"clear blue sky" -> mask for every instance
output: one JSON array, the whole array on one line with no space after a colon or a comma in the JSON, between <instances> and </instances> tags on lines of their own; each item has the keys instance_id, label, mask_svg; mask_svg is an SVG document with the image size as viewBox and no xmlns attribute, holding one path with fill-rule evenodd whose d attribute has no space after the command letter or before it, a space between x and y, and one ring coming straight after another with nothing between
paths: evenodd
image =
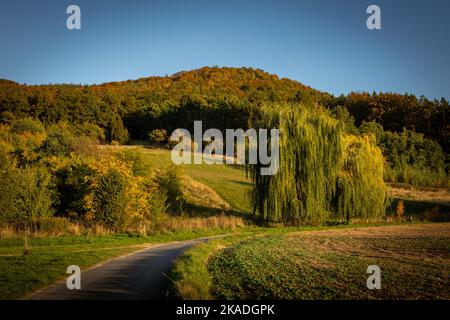
<instances>
[{"instance_id":1,"label":"clear blue sky","mask_svg":"<svg viewBox=\"0 0 450 320\"><path fill-rule=\"evenodd\" d=\"M285 0L206 0L53 0L0 0L0 77L27 84L61 83L98 83L139 78L154 75L164 75L205 66L244 66L260 68L283 77L294 79L318 89L336 94L358 91L378 91L407 92L434 98L443 96L450 99L450 0L419 1L393 0L291 1ZM372 32L366 28L366 7L371 4L380 5L382 12L382 30ZM71 4L80 5L82 13L82 29L73 31L66 30L66 7Z\"/></svg>"}]
</instances>

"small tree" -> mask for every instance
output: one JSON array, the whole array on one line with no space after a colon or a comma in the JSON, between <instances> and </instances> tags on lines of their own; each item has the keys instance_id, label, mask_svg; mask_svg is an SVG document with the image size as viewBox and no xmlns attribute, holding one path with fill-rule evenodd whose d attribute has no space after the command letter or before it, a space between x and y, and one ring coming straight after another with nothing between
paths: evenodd
<instances>
[{"instance_id":1,"label":"small tree","mask_svg":"<svg viewBox=\"0 0 450 320\"><path fill-rule=\"evenodd\" d=\"M122 174L117 170L110 170L99 176L92 191L90 207L93 213L93 221L111 229L117 230L125 224L126 206L127 208L128 200L126 194L127 182Z\"/></svg>"},{"instance_id":2,"label":"small tree","mask_svg":"<svg viewBox=\"0 0 450 320\"><path fill-rule=\"evenodd\" d=\"M156 176L156 180L162 193L167 197L167 207L172 211L177 212L181 212L183 208L184 200L182 192L182 184L181 173L179 167L175 165L171 165L166 168L158 172Z\"/></svg>"},{"instance_id":3,"label":"small tree","mask_svg":"<svg viewBox=\"0 0 450 320\"><path fill-rule=\"evenodd\" d=\"M396 215L398 220L401 220L403 216L404 212L404 204L403 200L399 200L397 204L396 211Z\"/></svg>"},{"instance_id":4,"label":"small tree","mask_svg":"<svg viewBox=\"0 0 450 320\"><path fill-rule=\"evenodd\" d=\"M149 141L154 144L159 145L164 145L168 142L168 138L167 131L164 129L155 129L150 132L148 136L149 136Z\"/></svg>"}]
</instances>

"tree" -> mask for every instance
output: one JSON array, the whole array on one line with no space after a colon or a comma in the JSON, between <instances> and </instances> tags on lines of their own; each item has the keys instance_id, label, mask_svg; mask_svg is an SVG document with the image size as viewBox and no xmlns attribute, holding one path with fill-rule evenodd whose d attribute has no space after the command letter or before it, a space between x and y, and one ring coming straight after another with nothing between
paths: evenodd
<instances>
[{"instance_id":1,"label":"tree","mask_svg":"<svg viewBox=\"0 0 450 320\"><path fill-rule=\"evenodd\" d=\"M343 133L342 125L320 108L304 106L288 106L271 108L279 111L269 111L261 121L260 127L269 128L278 127L280 131L280 157L278 174L271 176L260 176L260 164L247 166L253 181L252 204L263 220L281 222L288 224L320 224L329 219L378 218L383 216L386 203L386 187L383 181L383 158L379 149L366 137L361 138Z\"/></svg>"}]
</instances>

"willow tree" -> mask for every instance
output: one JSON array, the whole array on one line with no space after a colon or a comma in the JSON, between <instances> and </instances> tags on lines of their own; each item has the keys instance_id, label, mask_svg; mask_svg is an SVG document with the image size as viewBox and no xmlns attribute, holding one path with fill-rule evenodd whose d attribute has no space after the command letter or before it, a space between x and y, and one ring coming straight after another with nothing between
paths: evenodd
<instances>
[{"instance_id":1,"label":"willow tree","mask_svg":"<svg viewBox=\"0 0 450 320\"><path fill-rule=\"evenodd\" d=\"M375 141L369 136L360 136L346 135L343 139L344 146L340 169L338 175L335 202L334 204L336 217L341 220L344 219L348 221L353 219L376 220L384 215L389 199L387 195L387 189L383 179L384 159L380 149L375 145Z\"/></svg>"},{"instance_id":2,"label":"willow tree","mask_svg":"<svg viewBox=\"0 0 450 320\"><path fill-rule=\"evenodd\" d=\"M258 165L249 167L254 183L254 188L252 197L254 209L258 209L260 216L269 221L283 221L287 223L301 224L308 223L320 223L330 215L332 209L330 200L335 193L336 181L342 145L342 131L338 122L320 109L309 111L305 108L294 106L277 107L276 112L268 112L260 122L260 126L277 127L281 130L279 142L280 150L279 169L278 173L272 176L261 176Z\"/></svg>"},{"instance_id":3,"label":"willow tree","mask_svg":"<svg viewBox=\"0 0 450 320\"><path fill-rule=\"evenodd\" d=\"M332 117L324 110L318 107L314 108L295 105L275 106L272 110L265 110L255 127L280 128L279 149L280 156L278 173L272 176L264 176L260 174L260 164L247 166L253 180L252 202L254 213L258 212L261 219L289 224L319 224L327 220L344 217L348 219L359 216L368 217L380 216L384 211L380 204L385 202L385 186L382 180L383 161L379 149L362 138L344 136L342 124Z\"/></svg>"}]
</instances>

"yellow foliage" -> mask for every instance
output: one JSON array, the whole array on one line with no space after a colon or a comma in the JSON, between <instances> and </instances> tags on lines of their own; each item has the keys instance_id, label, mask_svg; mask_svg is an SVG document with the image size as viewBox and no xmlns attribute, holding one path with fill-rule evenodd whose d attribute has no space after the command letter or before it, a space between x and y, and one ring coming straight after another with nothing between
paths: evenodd
<instances>
[{"instance_id":1,"label":"yellow foliage","mask_svg":"<svg viewBox=\"0 0 450 320\"><path fill-rule=\"evenodd\" d=\"M150 192L156 192L156 187L152 188L152 186L145 178L134 176L133 174L131 165L115 157L108 157L95 162L90 163L90 168L94 170L95 176L91 185L91 190L95 190L98 186L101 177L112 171L120 173L126 182L125 196L126 206L125 212L126 216L125 219L126 223L136 223L136 221L142 221L148 218L150 213L149 196ZM98 209L94 203L93 193L89 192L85 198L86 206L88 210L86 217L88 221L93 219Z\"/></svg>"}]
</instances>

